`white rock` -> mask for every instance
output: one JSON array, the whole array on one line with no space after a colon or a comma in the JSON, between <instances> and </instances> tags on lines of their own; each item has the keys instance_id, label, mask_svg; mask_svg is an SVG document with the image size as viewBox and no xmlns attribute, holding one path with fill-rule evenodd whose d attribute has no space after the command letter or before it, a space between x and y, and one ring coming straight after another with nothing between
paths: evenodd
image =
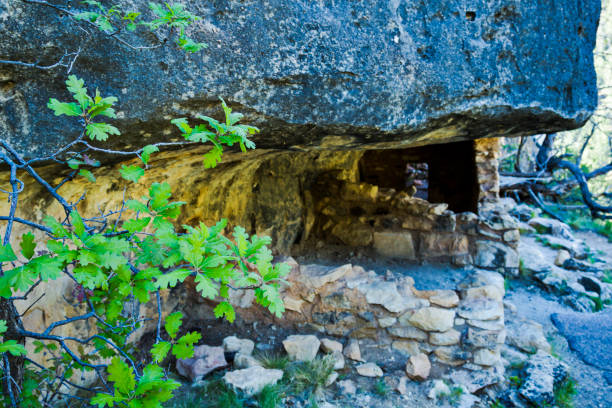
<instances>
[{"instance_id":1,"label":"white rock","mask_svg":"<svg viewBox=\"0 0 612 408\"><path fill-rule=\"evenodd\" d=\"M365 377L381 377L383 376L383 372L382 370L379 366L374 363L370 362L362 364L356 367L356 369L358 374Z\"/></svg>"},{"instance_id":2,"label":"white rock","mask_svg":"<svg viewBox=\"0 0 612 408\"><path fill-rule=\"evenodd\" d=\"M569 240L574 240L574 237L569 226L563 222L548 218L538 217L532 219L528 221L528 225L536 229L540 233L544 233L551 234L557 237L563 238Z\"/></svg>"},{"instance_id":3,"label":"white rock","mask_svg":"<svg viewBox=\"0 0 612 408\"><path fill-rule=\"evenodd\" d=\"M550 353L551 347L544 334L543 327L541 324L533 321L521 319L521 320L514 319L508 321L507 330L507 343L529 353L532 353L538 350L542 350Z\"/></svg>"},{"instance_id":4,"label":"white rock","mask_svg":"<svg viewBox=\"0 0 612 408\"><path fill-rule=\"evenodd\" d=\"M283 371L276 369L268 369L258 366L255 366L244 369L227 372L223 377L224 382L230 386L242 391L249 396L259 393L265 386L276 384L283 376Z\"/></svg>"},{"instance_id":5,"label":"white rock","mask_svg":"<svg viewBox=\"0 0 612 408\"><path fill-rule=\"evenodd\" d=\"M501 330L505 327L504 320L500 318L501 319L485 321L479 320L467 320L467 324L471 326L485 330Z\"/></svg>"},{"instance_id":6,"label":"white rock","mask_svg":"<svg viewBox=\"0 0 612 408\"><path fill-rule=\"evenodd\" d=\"M357 289L366 296L366 301L370 304L375 304L380 305L391 312L395 313L399 313L404 311L411 307L413 303L410 297L402 296L398 291L398 289L395 283L388 281L384 281L380 276L379 278L372 281L358 286Z\"/></svg>"},{"instance_id":7,"label":"white rock","mask_svg":"<svg viewBox=\"0 0 612 408\"><path fill-rule=\"evenodd\" d=\"M381 328L385 328L389 327L393 325L397 322L397 318L388 316L387 317L379 318L378 321L379 325Z\"/></svg>"},{"instance_id":8,"label":"white rock","mask_svg":"<svg viewBox=\"0 0 612 408\"><path fill-rule=\"evenodd\" d=\"M231 336L224 338L222 346L225 352L234 352L243 354L248 355L252 354L253 349L255 344L252 340L246 339L241 339L235 336Z\"/></svg>"},{"instance_id":9,"label":"white rock","mask_svg":"<svg viewBox=\"0 0 612 408\"><path fill-rule=\"evenodd\" d=\"M570 252L564 249L560 249L557 253L556 257L554 262L556 266L562 267L565 261L569 260L571 257Z\"/></svg>"},{"instance_id":10,"label":"white rock","mask_svg":"<svg viewBox=\"0 0 612 408\"><path fill-rule=\"evenodd\" d=\"M503 374L496 369L491 369L483 370L481 366L478 370L473 370L455 369L450 372L450 379L453 383L461 385L466 390L471 393L476 392L486 387L499 382L503 380Z\"/></svg>"},{"instance_id":11,"label":"white rock","mask_svg":"<svg viewBox=\"0 0 612 408\"><path fill-rule=\"evenodd\" d=\"M408 378L404 376L405 377L401 377L396 388L396 389L400 395L407 395L408 391L408 389L407 385L409 380Z\"/></svg>"},{"instance_id":12,"label":"white rock","mask_svg":"<svg viewBox=\"0 0 612 408\"><path fill-rule=\"evenodd\" d=\"M476 266L484 268L498 268L502 267L509 268L519 268L519 259L517 251L506 244L495 241L483 241L476 241L476 256L474 262Z\"/></svg>"},{"instance_id":13,"label":"white rock","mask_svg":"<svg viewBox=\"0 0 612 408\"><path fill-rule=\"evenodd\" d=\"M427 394L428 398L433 399L437 399L441 397L446 395L450 395L450 388L443 381L438 379L431 382L429 390Z\"/></svg>"},{"instance_id":14,"label":"white rock","mask_svg":"<svg viewBox=\"0 0 612 408\"><path fill-rule=\"evenodd\" d=\"M284 296L283 298L283 302L285 309L301 313L304 302L304 300L295 298L296 297L288 296Z\"/></svg>"},{"instance_id":15,"label":"white rock","mask_svg":"<svg viewBox=\"0 0 612 408\"><path fill-rule=\"evenodd\" d=\"M342 352L343 348L343 344L338 341L332 340L327 338L323 338L322 340L321 338L321 348L325 353Z\"/></svg>"},{"instance_id":16,"label":"white rock","mask_svg":"<svg viewBox=\"0 0 612 408\"><path fill-rule=\"evenodd\" d=\"M318 338L313 335L290 335L283 341L283 345L290 359L297 361L312 361L316 356L321 344Z\"/></svg>"},{"instance_id":17,"label":"white rock","mask_svg":"<svg viewBox=\"0 0 612 408\"><path fill-rule=\"evenodd\" d=\"M334 362L334 366L333 369L336 370L340 370L344 369L345 365L345 360L343 354L340 352L336 351L331 354L331 358L332 358Z\"/></svg>"},{"instance_id":18,"label":"white rock","mask_svg":"<svg viewBox=\"0 0 612 408\"><path fill-rule=\"evenodd\" d=\"M472 287L479 287L489 285L495 286L505 295L505 290L504 286L505 282L504 277L499 273L490 271L482 270L478 270L473 273L464 279L459 285L460 288L465 289Z\"/></svg>"},{"instance_id":19,"label":"white rock","mask_svg":"<svg viewBox=\"0 0 612 408\"><path fill-rule=\"evenodd\" d=\"M419 328L428 331L436 331L443 332L452 328L453 326L455 315L455 311L451 310L433 307L428 307L417 310L410 318L410 323Z\"/></svg>"},{"instance_id":20,"label":"white rock","mask_svg":"<svg viewBox=\"0 0 612 408\"><path fill-rule=\"evenodd\" d=\"M340 390L342 395L352 395L356 393L357 389L355 383L351 380L342 380L337 383L338 387Z\"/></svg>"},{"instance_id":21,"label":"white rock","mask_svg":"<svg viewBox=\"0 0 612 408\"><path fill-rule=\"evenodd\" d=\"M461 334L460 332L454 329L451 329L445 332L433 332L429 334L429 342L434 345L443 346L458 344L460 340Z\"/></svg>"},{"instance_id":22,"label":"white rock","mask_svg":"<svg viewBox=\"0 0 612 408\"><path fill-rule=\"evenodd\" d=\"M203 345L194 347L194 355L192 358L184 359L177 359L176 366L178 373L188 378L192 381L197 381L201 379L206 375L216 369L224 367L228 365L224 355L224 351L222 347L214 347L206 345Z\"/></svg>"},{"instance_id":23,"label":"white rock","mask_svg":"<svg viewBox=\"0 0 612 408\"><path fill-rule=\"evenodd\" d=\"M338 379L339 375L336 371L332 372L326 380L325 383L325 387L329 387L330 386Z\"/></svg>"},{"instance_id":24,"label":"white rock","mask_svg":"<svg viewBox=\"0 0 612 408\"><path fill-rule=\"evenodd\" d=\"M409 378L419 381L423 381L427 379L430 373L431 368L431 364L427 355L423 353L419 353L410 357L405 368L406 373Z\"/></svg>"},{"instance_id":25,"label":"white rock","mask_svg":"<svg viewBox=\"0 0 612 408\"><path fill-rule=\"evenodd\" d=\"M497 286L489 285L477 287L467 289L465 293L465 300L485 299L489 299L498 301L502 301L503 297L503 293L499 290Z\"/></svg>"},{"instance_id":26,"label":"white rock","mask_svg":"<svg viewBox=\"0 0 612 408\"><path fill-rule=\"evenodd\" d=\"M417 341L408 341L401 340L392 342L392 348L404 354L412 355L417 354L422 351L421 350Z\"/></svg>"},{"instance_id":27,"label":"white rock","mask_svg":"<svg viewBox=\"0 0 612 408\"><path fill-rule=\"evenodd\" d=\"M243 368L247 368L255 366L262 366L261 362L251 355L249 354L237 353L234 358L234 367L241 369Z\"/></svg>"},{"instance_id":28,"label":"white rock","mask_svg":"<svg viewBox=\"0 0 612 408\"><path fill-rule=\"evenodd\" d=\"M352 360L357 361L363 362L364 361L361 356L361 350L360 352L359 342L355 339L350 339L343 352L346 357Z\"/></svg>"},{"instance_id":29,"label":"white rock","mask_svg":"<svg viewBox=\"0 0 612 408\"><path fill-rule=\"evenodd\" d=\"M347 264L336 268L330 269L328 266L313 264L311 265L300 265L300 275L299 280L307 286L314 289L318 289L328 283L334 282L344 277L347 273L352 272L352 264Z\"/></svg>"},{"instance_id":30,"label":"white rock","mask_svg":"<svg viewBox=\"0 0 612 408\"><path fill-rule=\"evenodd\" d=\"M451 290L439 290L433 295L428 298L431 304L439 306L446 308L451 308L457 306L459 302L459 298L456 292Z\"/></svg>"},{"instance_id":31,"label":"white rock","mask_svg":"<svg viewBox=\"0 0 612 408\"><path fill-rule=\"evenodd\" d=\"M420 340L422 341L427 340L428 336L426 332L415 327L411 326L405 326L403 327L391 327L387 329L389 333L394 336L406 339Z\"/></svg>"},{"instance_id":32,"label":"white rock","mask_svg":"<svg viewBox=\"0 0 612 408\"><path fill-rule=\"evenodd\" d=\"M500 361L500 354L499 350L493 350L485 348L481 348L474 352L474 363L479 365L486 366L492 366L496 364Z\"/></svg>"},{"instance_id":33,"label":"white rock","mask_svg":"<svg viewBox=\"0 0 612 408\"><path fill-rule=\"evenodd\" d=\"M492 320L503 319L504 313L503 303L500 301L484 299L473 299L462 302L458 308L457 313L459 316L469 320L481 320L485 321Z\"/></svg>"}]
</instances>

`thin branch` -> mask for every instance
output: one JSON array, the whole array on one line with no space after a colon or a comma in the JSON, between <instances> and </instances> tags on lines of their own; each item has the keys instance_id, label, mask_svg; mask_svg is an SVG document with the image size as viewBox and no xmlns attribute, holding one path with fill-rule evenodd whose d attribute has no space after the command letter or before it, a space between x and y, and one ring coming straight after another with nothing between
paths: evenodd
<instances>
[{"instance_id":1,"label":"thin branch","mask_svg":"<svg viewBox=\"0 0 612 408\"><path fill-rule=\"evenodd\" d=\"M544 204L540 199L533 191L530 187L527 190L527 191L529 195L536 204L539 207L547 214L558 221L565 222L565 220L547 207Z\"/></svg>"},{"instance_id":2,"label":"thin branch","mask_svg":"<svg viewBox=\"0 0 612 408\"><path fill-rule=\"evenodd\" d=\"M17 217L12 217L12 219L15 222L30 226L30 227L38 229L47 233L50 234L52 233L52 230L49 228L40 224L27 220ZM0 221L10 221L11 217L4 216L0 216Z\"/></svg>"}]
</instances>

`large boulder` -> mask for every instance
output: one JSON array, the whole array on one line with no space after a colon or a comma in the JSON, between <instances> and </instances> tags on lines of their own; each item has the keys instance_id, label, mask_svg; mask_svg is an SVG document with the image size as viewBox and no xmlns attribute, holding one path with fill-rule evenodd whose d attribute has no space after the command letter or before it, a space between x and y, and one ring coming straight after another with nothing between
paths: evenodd
<instances>
[{"instance_id":1,"label":"large boulder","mask_svg":"<svg viewBox=\"0 0 612 408\"><path fill-rule=\"evenodd\" d=\"M172 45L145 51L134 50L88 26L91 35L86 35L69 16L50 7L13 0L0 0L0 55L5 59L53 64L66 52L83 51L71 70L93 88L98 87L102 94L120 97L118 124L125 133L116 144L136 146L172 137L169 118L219 113L217 99L219 95L248 115L247 120L264 129L255 141L263 148L363 147L390 147L443 142L493 135L500 136L549 132L581 126L593 111L597 100L592 54L601 4L596 0L577 2L563 0L553 8L538 1L476 0L464 5L449 1L432 2L395 0L318 2L285 0L253 1L223 0L215 2L185 1L187 8L203 18L189 29L189 36L210 46L190 56ZM3 64L0 68L0 98L6 104L0 113L0 133L22 151L33 155L57 147L59 142L74 136L78 121L57 120L46 107L49 97L66 98L64 68L46 71ZM151 45L152 35L143 27L121 37L135 45ZM126 0L120 4L153 19L146 0ZM61 2L73 12L88 8L79 2Z\"/></svg>"}]
</instances>

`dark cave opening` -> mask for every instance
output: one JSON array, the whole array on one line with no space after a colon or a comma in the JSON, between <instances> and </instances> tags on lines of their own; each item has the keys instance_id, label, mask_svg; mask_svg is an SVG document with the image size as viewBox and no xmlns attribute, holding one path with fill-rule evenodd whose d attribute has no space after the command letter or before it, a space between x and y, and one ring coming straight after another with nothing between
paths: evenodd
<instances>
[{"instance_id":1,"label":"dark cave opening","mask_svg":"<svg viewBox=\"0 0 612 408\"><path fill-rule=\"evenodd\" d=\"M363 155L359 163L360 181L368 183L383 188L392 188L398 191L405 191L415 197L421 198L433 203L446 203L453 212L477 211L479 190L476 169L474 145L472 141L451 143L393 150L370 150Z\"/></svg>"}]
</instances>

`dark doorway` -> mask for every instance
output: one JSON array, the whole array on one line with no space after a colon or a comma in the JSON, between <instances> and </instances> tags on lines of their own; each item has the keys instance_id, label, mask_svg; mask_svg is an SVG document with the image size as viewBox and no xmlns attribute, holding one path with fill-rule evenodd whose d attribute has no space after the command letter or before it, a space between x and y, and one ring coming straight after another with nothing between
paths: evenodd
<instances>
[{"instance_id":1,"label":"dark doorway","mask_svg":"<svg viewBox=\"0 0 612 408\"><path fill-rule=\"evenodd\" d=\"M478 186L475 161L474 145L472 141L445 144L424 146L415 148L391 150L375 150L367 151L362 157L359 164L361 181L384 188L392 188L398 191L406 191L416 197L425 199L433 203L447 203L453 212L477 211L478 195Z\"/></svg>"}]
</instances>

